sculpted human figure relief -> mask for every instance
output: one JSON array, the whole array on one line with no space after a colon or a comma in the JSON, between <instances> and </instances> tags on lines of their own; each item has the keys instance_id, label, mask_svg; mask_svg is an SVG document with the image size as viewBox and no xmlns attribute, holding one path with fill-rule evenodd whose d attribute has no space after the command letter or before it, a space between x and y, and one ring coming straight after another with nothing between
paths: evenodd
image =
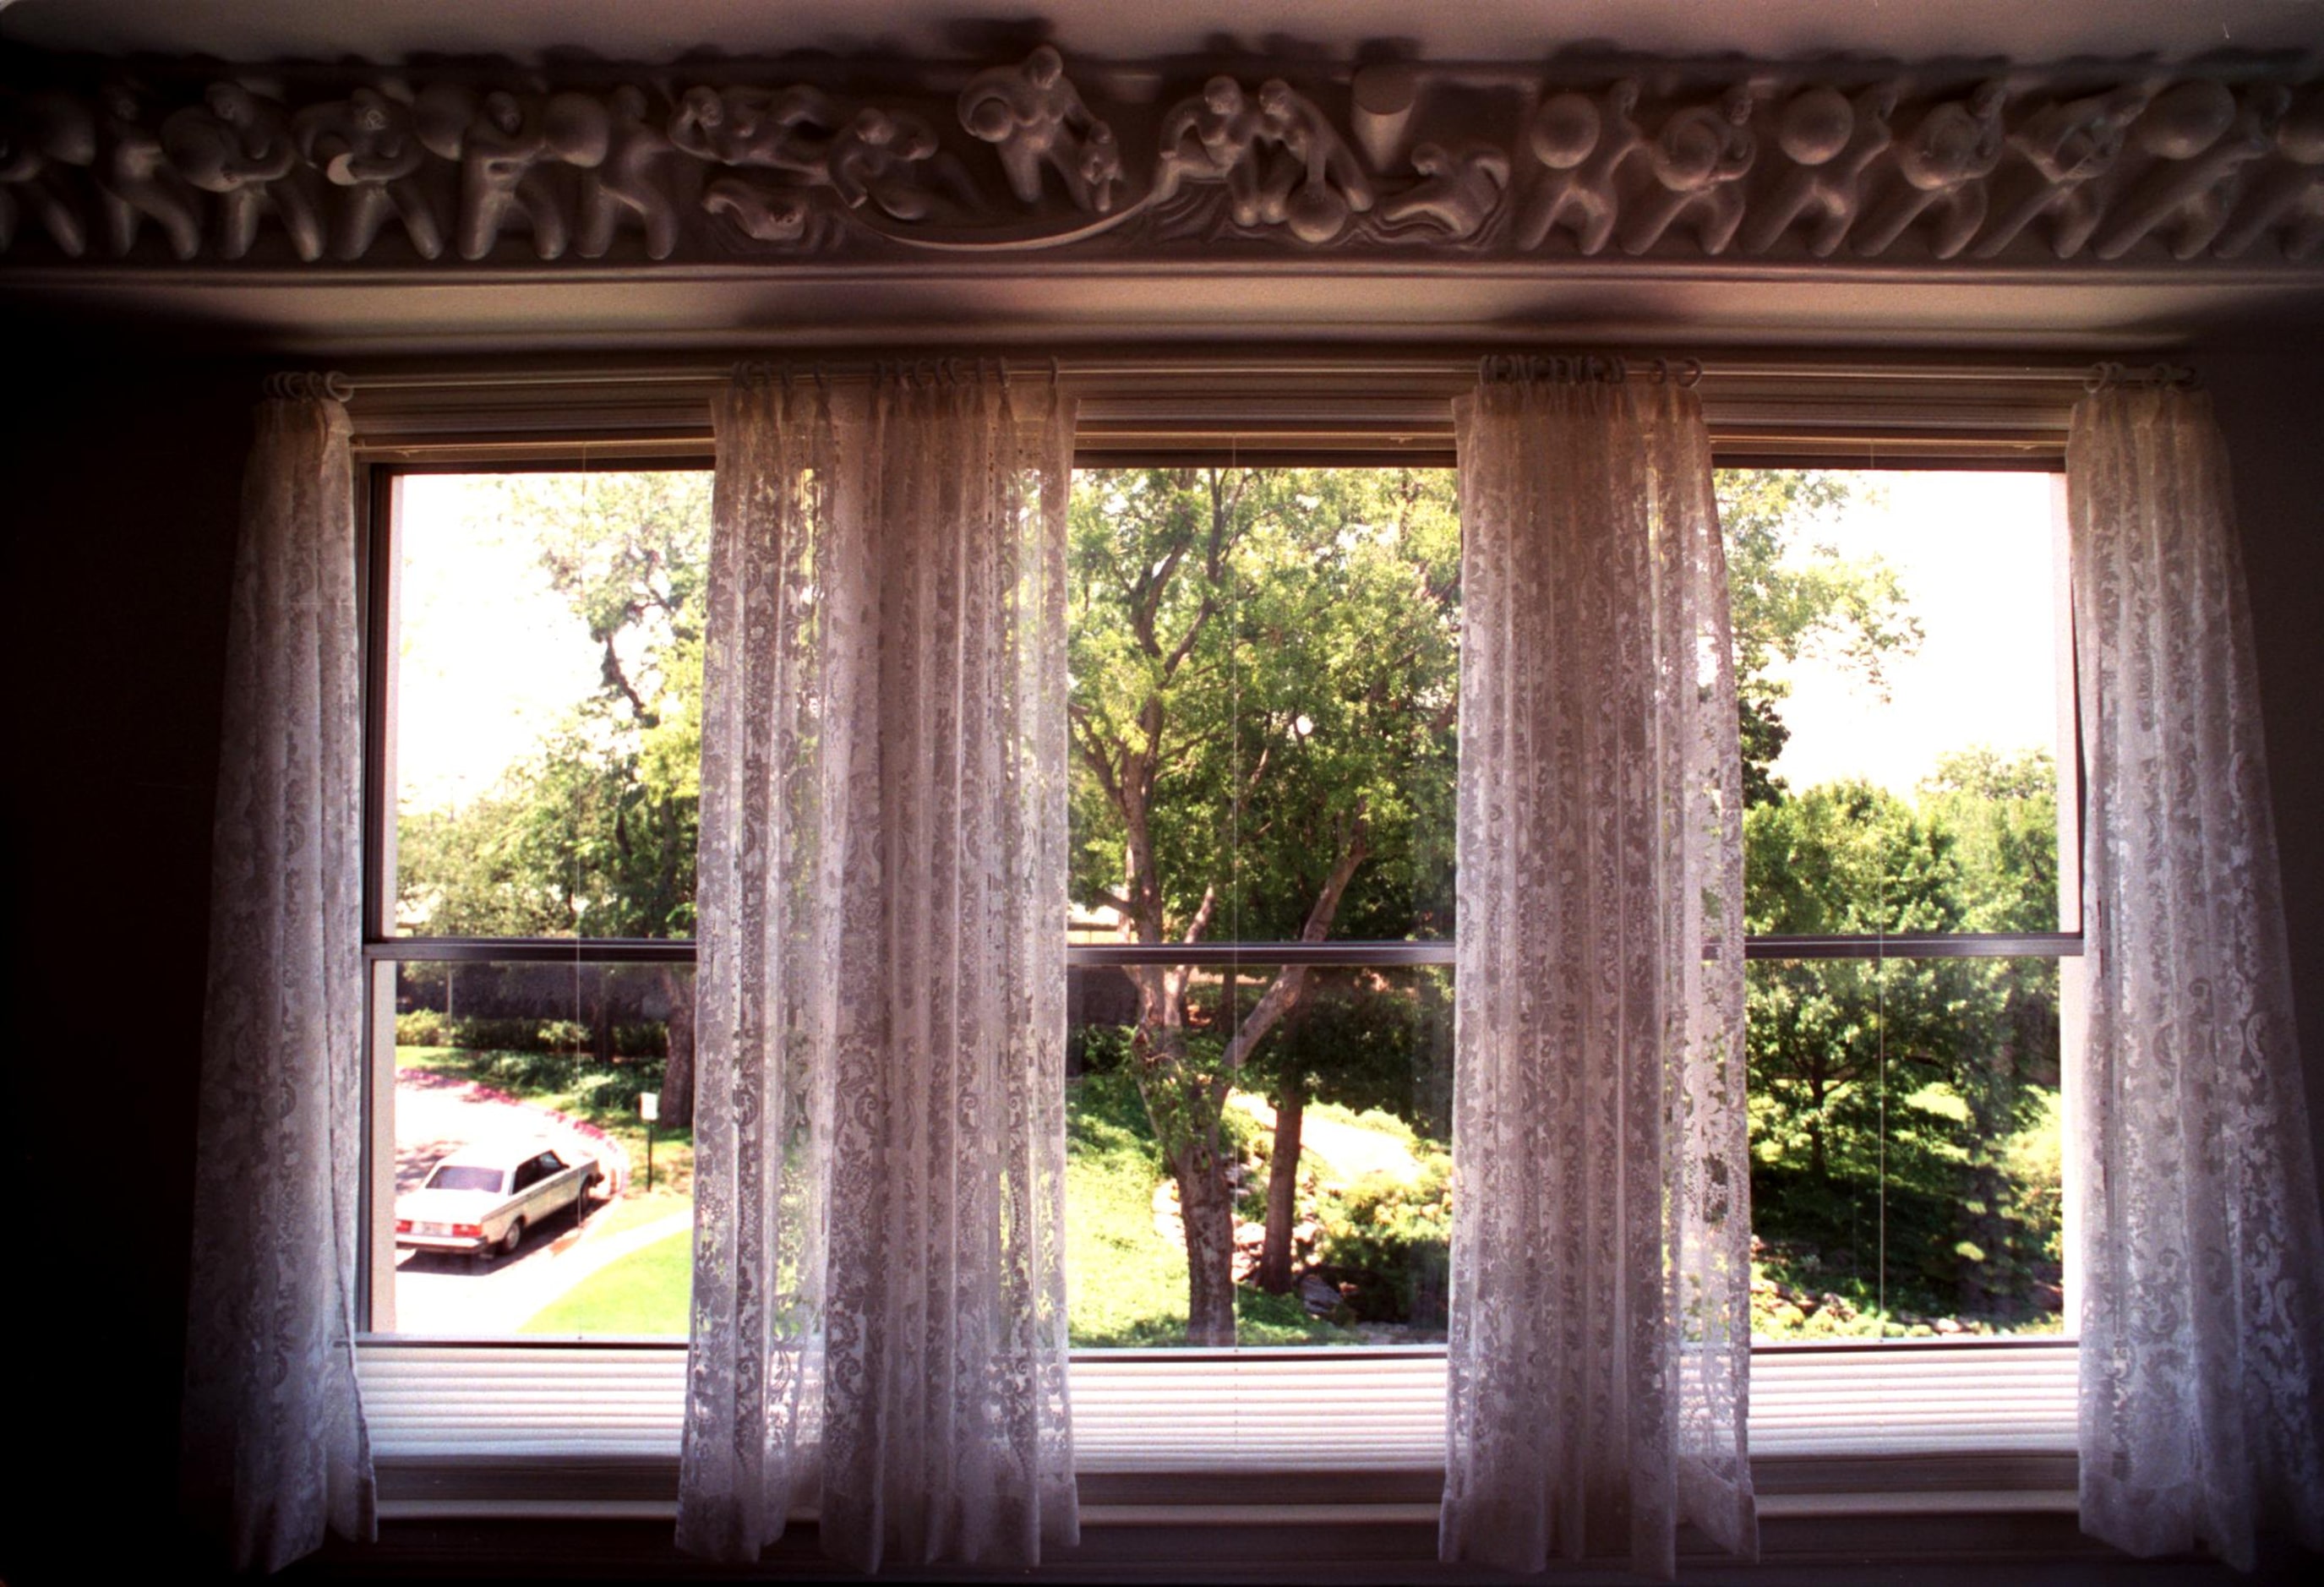
<instances>
[{"instance_id":1,"label":"sculpted human figure relief","mask_svg":"<svg viewBox=\"0 0 2324 1587\"><path fill-rule=\"evenodd\" d=\"M1779 113L1777 144L1794 167L1774 194L1750 219L1742 236L1747 252L1765 254L1803 216L1817 219L1808 245L1812 254L1824 258L1837 250L1858 215L1865 170L1893 141L1887 119L1895 107L1897 94L1895 85L1880 85L1860 93L1852 103L1831 87L1814 86L1794 96Z\"/></svg>"},{"instance_id":2,"label":"sculpted human figure relief","mask_svg":"<svg viewBox=\"0 0 2324 1587\"><path fill-rule=\"evenodd\" d=\"M1411 163L1423 180L1379 206L1380 219L1390 228L1418 226L1439 232L1451 241L1476 237L1499 208L1510 179L1512 162L1499 145L1472 140L1454 151L1434 142L1422 142L1412 150Z\"/></svg>"},{"instance_id":3,"label":"sculpted human figure relief","mask_svg":"<svg viewBox=\"0 0 2324 1587\"><path fill-rule=\"evenodd\" d=\"M1105 214L1111 209L1121 172L1111 130L1091 115L1074 85L1065 77L1063 59L1055 49L1044 43L1018 66L991 69L973 78L958 97L960 125L974 136L993 145L1013 194L1027 206L1040 203L1044 165L1056 170L1074 205L1086 213Z\"/></svg>"},{"instance_id":4,"label":"sculpted human figure relief","mask_svg":"<svg viewBox=\"0 0 2324 1587\"><path fill-rule=\"evenodd\" d=\"M953 252L1066 249L1084 256L1176 256L1231 233L1323 247L1353 238L1508 255L1572 245L1574 254L1773 252L1797 232L1809 254L1997 259L2025 247L2030 226L2059 259L2134 255L2241 258L2267 238L2295 263L2324 251L2324 88L2266 78L2141 74L2136 86L2045 101L2033 69L1978 86L1932 67L1939 88L1892 132L1897 88L1803 84L1794 69L1734 68L1716 101L1641 106L1637 80L1545 94L1517 123L1522 152L1481 124L1508 115L1525 74L1395 60L1357 67L1320 99L1273 77L1254 90L1222 73L1177 103L1148 97L1167 68L1123 69L1109 78L1129 106L1100 120L1050 46L1010 65L953 74L870 69L894 96L874 101L811 87L694 86L668 106L644 78L599 93L554 92L529 75L497 91L468 76L411 95L398 79L360 80L294 113L240 81L178 81L168 115L121 81L100 92L0 93L0 251L28 229L69 259L86 251L93 224L115 256L135 256L149 222L178 259L244 260L271 216L299 258L365 258L393 222L420 258L488 259L513 230L542 258L607 256L625 228L656 261L725 245L860 248L879 237ZM1784 158L1760 176L1756 117L1770 78L1795 85L1765 109ZM962 161L971 137L991 147L1015 203L973 180ZM1156 139L1151 191L1135 203L1122 153ZM1112 223L1152 206L1150 225Z\"/></svg>"},{"instance_id":5,"label":"sculpted human figure relief","mask_svg":"<svg viewBox=\"0 0 2324 1587\"><path fill-rule=\"evenodd\" d=\"M1615 184L1624 164L1646 142L1632 115L1640 93L1637 81L1625 79L1610 86L1597 103L1579 93L1563 92L1545 100L1527 125L1530 147L1549 173L1536 185L1517 236L1520 247L1536 249L1559 225L1570 227L1582 255L1596 255L1610 238L1618 216L1619 196Z\"/></svg>"},{"instance_id":6,"label":"sculpted human figure relief","mask_svg":"<svg viewBox=\"0 0 2324 1587\"><path fill-rule=\"evenodd\" d=\"M1285 225L1295 236L1311 244L1331 241L1343 230L1351 215L1371 210L1375 196L1356 156L1321 109L1278 78L1263 82L1259 93L1259 136L1279 148L1260 183L1259 215L1266 223Z\"/></svg>"},{"instance_id":7,"label":"sculpted human figure relief","mask_svg":"<svg viewBox=\"0 0 2324 1587\"><path fill-rule=\"evenodd\" d=\"M1658 188L1637 198L1636 218L1621 231L1624 251L1634 255L1650 251L1676 221L1692 214L1698 243L1704 254L1715 256L1726 250L1744 216L1745 202L1738 181L1752 169L1758 145L1748 125L1755 105L1748 84L1736 84L1714 106L1692 106L1672 112L1646 152Z\"/></svg>"},{"instance_id":8,"label":"sculpted human figure relief","mask_svg":"<svg viewBox=\"0 0 2324 1587\"><path fill-rule=\"evenodd\" d=\"M96 125L86 106L68 95L35 95L12 106L7 121L0 125L0 254L14 243L20 210L29 211L61 253L71 258L81 257L87 247L86 220L62 175L67 168L86 168L96 160Z\"/></svg>"},{"instance_id":9,"label":"sculpted human figure relief","mask_svg":"<svg viewBox=\"0 0 2324 1587\"><path fill-rule=\"evenodd\" d=\"M582 174L578 251L585 258L603 258L622 222L634 219L644 230L648 257L665 260L676 250L679 235L679 209L671 191L673 178L669 166L678 152L663 127L648 120L648 98L641 88L627 84L615 87L605 101L610 128L604 158Z\"/></svg>"},{"instance_id":10,"label":"sculpted human figure relief","mask_svg":"<svg viewBox=\"0 0 2324 1587\"><path fill-rule=\"evenodd\" d=\"M794 245L808 240L814 208L803 189L771 189L738 177L714 178L704 189L701 206L706 213L728 220L743 236L756 242L781 245Z\"/></svg>"},{"instance_id":11,"label":"sculpted human figure relief","mask_svg":"<svg viewBox=\"0 0 2324 1587\"><path fill-rule=\"evenodd\" d=\"M818 186L830 184L829 149L844 118L827 96L810 87L796 86L775 90L744 87L688 88L682 96L670 123L670 141L681 151L712 164L773 169L796 174Z\"/></svg>"},{"instance_id":12,"label":"sculpted human figure relief","mask_svg":"<svg viewBox=\"0 0 2324 1587\"><path fill-rule=\"evenodd\" d=\"M1161 125L1157 167L1151 196L1158 203L1174 198L1183 183L1223 183L1228 189L1231 210L1239 226L1257 225L1259 177L1255 145L1259 128L1259 114L1249 105L1240 83L1223 75L1208 79L1201 95L1176 106Z\"/></svg>"},{"instance_id":13,"label":"sculpted human figure relief","mask_svg":"<svg viewBox=\"0 0 2324 1587\"><path fill-rule=\"evenodd\" d=\"M2027 118L2007 140L2024 162L1996 221L1972 251L1978 258L1997 257L2034 219L2053 213L2052 251L2061 261L2078 254L2098 225L2101 212L2092 183L2111 168L2123 149L2126 128L2144 106L2148 95L2137 88L2122 88L2105 94L2049 105Z\"/></svg>"},{"instance_id":14,"label":"sculpted human figure relief","mask_svg":"<svg viewBox=\"0 0 2324 1587\"><path fill-rule=\"evenodd\" d=\"M221 257L230 260L244 257L254 241L262 216L276 213L301 261L319 259L326 241L319 176L300 158L289 114L281 106L231 81L210 86L203 105L179 110L161 124L161 142L176 172L195 187L217 196L217 246Z\"/></svg>"},{"instance_id":15,"label":"sculpted human figure relief","mask_svg":"<svg viewBox=\"0 0 2324 1587\"><path fill-rule=\"evenodd\" d=\"M1933 209L1935 224L1930 245L1935 258L1950 259L1969 245L1987 214L1988 194L1986 180L1998 165L2005 144L2006 85L1994 81L1979 87L1966 103L1947 100L1927 109L1911 134L1895 143L1895 163L1901 183L1855 238L1854 251L1868 257L1883 254L1914 223Z\"/></svg>"},{"instance_id":16,"label":"sculpted human figure relief","mask_svg":"<svg viewBox=\"0 0 2324 1587\"><path fill-rule=\"evenodd\" d=\"M110 250L117 257L131 253L143 219L152 219L161 229L177 260L192 260L200 250L200 213L195 191L174 171L158 136L142 123L135 93L117 83L103 90L96 123L97 152L94 164Z\"/></svg>"},{"instance_id":17,"label":"sculpted human figure relief","mask_svg":"<svg viewBox=\"0 0 2324 1587\"><path fill-rule=\"evenodd\" d=\"M2240 192L2242 168L2273 150L2276 125L2289 105L2290 93L2280 85L2259 85L2245 91L2240 100L2219 83L2186 83L2154 99L2133 130L2141 149L2163 161L2138 189L2118 202L2092 249L2100 259L2118 259L2148 235L2175 222L2180 235L2172 250L2180 260L2194 257L2208 248L2225 228L2232 204Z\"/></svg>"},{"instance_id":18,"label":"sculpted human figure relief","mask_svg":"<svg viewBox=\"0 0 2324 1587\"><path fill-rule=\"evenodd\" d=\"M977 204L973 189L952 157L942 151L932 128L916 115L866 106L842 129L829 146L828 161L832 186L850 209L870 203L896 221L918 222L936 215L945 196L971 209Z\"/></svg>"},{"instance_id":19,"label":"sculpted human figure relief","mask_svg":"<svg viewBox=\"0 0 2324 1587\"><path fill-rule=\"evenodd\" d=\"M2276 145L2287 166L2252 186L2214 247L2218 257L2239 258L2255 241L2270 231L2282 229L2282 250L2287 259L2304 260L2324 245L2324 88L2310 88L2288 107L2275 129Z\"/></svg>"},{"instance_id":20,"label":"sculpted human figure relief","mask_svg":"<svg viewBox=\"0 0 2324 1587\"><path fill-rule=\"evenodd\" d=\"M340 260L356 260L369 250L391 214L400 218L412 248L425 260L439 258L444 247L443 223L420 174L428 154L413 131L409 107L368 87L353 89L346 99L307 107L294 117L294 132L301 155L341 190L332 250Z\"/></svg>"},{"instance_id":21,"label":"sculpted human figure relief","mask_svg":"<svg viewBox=\"0 0 2324 1587\"><path fill-rule=\"evenodd\" d=\"M456 242L462 258L476 261L488 255L504 226L520 215L530 224L536 255L544 260L559 258L568 245L570 227L566 201L544 168L561 162L586 168L603 161L611 137L604 106L586 95L560 92L541 102L496 89L479 97L463 88L439 87L422 91L414 105L414 129L430 151L460 163L462 180Z\"/></svg>"}]
</instances>

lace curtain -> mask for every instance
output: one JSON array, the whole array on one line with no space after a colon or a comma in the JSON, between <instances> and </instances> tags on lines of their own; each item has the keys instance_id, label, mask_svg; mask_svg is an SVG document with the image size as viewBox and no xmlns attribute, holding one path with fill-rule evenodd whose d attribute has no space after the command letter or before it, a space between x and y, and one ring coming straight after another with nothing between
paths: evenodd
<instances>
[{"instance_id":1,"label":"lace curtain","mask_svg":"<svg viewBox=\"0 0 2324 1587\"><path fill-rule=\"evenodd\" d=\"M2087 777L2084 872L2089 1019L2071 1106L2080 1212L2080 1509L2085 1530L2137 1555L2184 1552L2199 1542L2248 1569L2257 1527L2283 1524L2309 1548L2324 1548L2324 1249L2293 1018L2250 630L2223 447L2204 396L2176 391L2107 391L2076 411L2068 451L2082 739Z\"/></svg>"},{"instance_id":2,"label":"lace curtain","mask_svg":"<svg viewBox=\"0 0 2324 1587\"><path fill-rule=\"evenodd\" d=\"M796 1504L816 1503L825 1550L867 1571L886 1560L1025 1566L1077 1533L1067 1402L1064 1279L1065 561L1074 405L1062 395L955 369L853 387L744 382L719 401L704 727L693 1340L679 1504L680 1545L724 1559L754 1559Z\"/></svg>"},{"instance_id":3,"label":"lace curtain","mask_svg":"<svg viewBox=\"0 0 2324 1587\"><path fill-rule=\"evenodd\" d=\"M1665 381L1612 379L1490 378L1455 405L1463 534L1453 1262L1443 1556L1534 1572L1556 1556L1626 1555L1634 1569L1671 1576L1677 1524L1691 1521L1731 1552L1757 1548L1746 1443L1749 1268L1743 1015L1739 768L1725 571L1706 429L1694 394Z\"/></svg>"},{"instance_id":4,"label":"lace curtain","mask_svg":"<svg viewBox=\"0 0 2324 1587\"><path fill-rule=\"evenodd\" d=\"M241 534L233 580L214 845L208 979L199 1098L182 1448L184 1498L197 1520L225 1535L236 1568L276 1569L320 1545L327 1527L355 1539L374 1534L373 1472L352 1358L362 1082L360 1029L360 646L348 419L339 401L302 394L263 402L244 486Z\"/></svg>"}]
</instances>

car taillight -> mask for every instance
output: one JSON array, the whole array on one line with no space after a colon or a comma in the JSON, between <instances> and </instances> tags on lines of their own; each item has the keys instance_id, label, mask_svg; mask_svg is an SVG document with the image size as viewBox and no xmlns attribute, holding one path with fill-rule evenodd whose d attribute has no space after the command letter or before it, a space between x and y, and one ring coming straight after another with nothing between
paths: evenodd
<instances>
[{"instance_id":1,"label":"car taillight","mask_svg":"<svg viewBox=\"0 0 2324 1587\"><path fill-rule=\"evenodd\" d=\"M412 1220L399 1217L396 1221L396 1233L407 1233L412 1231Z\"/></svg>"},{"instance_id":2,"label":"car taillight","mask_svg":"<svg viewBox=\"0 0 2324 1587\"><path fill-rule=\"evenodd\" d=\"M482 1238L483 1232L480 1226L468 1224L454 1224L453 1232L456 1237L471 1238Z\"/></svg>"}]
</instances>

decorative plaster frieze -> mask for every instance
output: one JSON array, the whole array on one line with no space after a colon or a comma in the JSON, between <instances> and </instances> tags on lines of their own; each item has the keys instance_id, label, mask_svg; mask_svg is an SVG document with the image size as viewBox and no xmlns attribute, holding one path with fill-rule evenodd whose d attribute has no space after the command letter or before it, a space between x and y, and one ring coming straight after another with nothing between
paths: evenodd
<instances>
[{"instance_id":1,"label":"decorative plaster frieze","mask_svg":"<svg viewBox=\"0 0 2324 1587\"><path fill-rule=\"evenodd\" d=\"M2248 68L2159 73L2142 66L2013 69L1618 64L1597 68L1213 61L1073 66L1046 43L1018 62L981 67L829 61L535 73L472 65L404 74L352 69L146 69L135 79L105 62L18 58L0 105L0 252L10 260L430 269L533 261L835 261L1024 254L1158 264L1277 255L1358 264L1428 256L1555 262L1578 257L2037 264L2218 260L2296 263L2324 258L2324 87Z\"/></svg>"}]
</instances>

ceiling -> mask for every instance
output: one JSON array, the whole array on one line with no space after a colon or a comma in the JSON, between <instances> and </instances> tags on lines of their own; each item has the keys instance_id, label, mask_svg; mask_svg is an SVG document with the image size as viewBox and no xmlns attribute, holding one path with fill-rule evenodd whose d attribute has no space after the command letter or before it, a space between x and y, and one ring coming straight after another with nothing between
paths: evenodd
<instances>
[{"instance_id":1,"label":"ceiling","mask_svg":"<svg viewBox=\"0 0 2324 1587\"><path fill-rule=\"evenodd\" d=\"M1268 52L1348 56L1381 42L1436 60L1526 60L1570 47L1679 56L1738 54L1782 59L1849 53L1912 59L1999 55L2029 64L2085 55L2180 61L2222 51L2324 55L2324 0L1457 0L1420 7L1406 0L1047 0L1024 10L987 0L914 0L885 6L852 0L0 0L0 37L44 49L213 55L238 60L356 56L391 63L418 53L500 53L524 60L561 49L625 60L659 63L698 50L747 55L801 49L941 55L985 55L996 42L1046 32L1071 52L1120 58L1176 54L1226 41Z\"/></svg>"}]
</instances>

